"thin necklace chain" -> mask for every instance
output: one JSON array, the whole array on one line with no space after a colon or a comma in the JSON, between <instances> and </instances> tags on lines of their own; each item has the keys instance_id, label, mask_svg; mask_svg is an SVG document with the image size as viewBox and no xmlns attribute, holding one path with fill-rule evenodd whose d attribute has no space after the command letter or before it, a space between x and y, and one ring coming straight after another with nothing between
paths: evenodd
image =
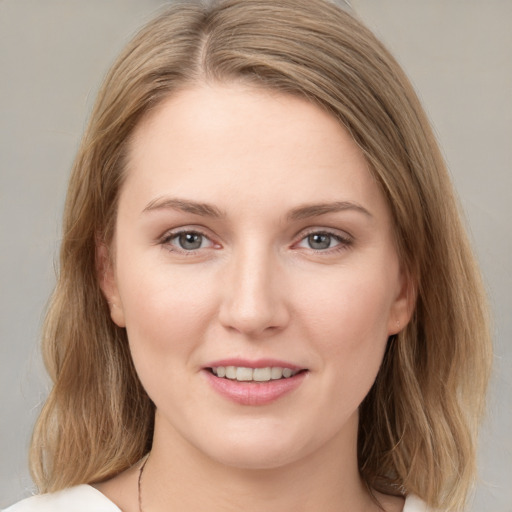
<instances>
[{"instance_id":1,"label":"thin necklace chain","mask_svg":"<svg viewBox=\"0 0 512 512\"><path fill-rule=\"evenodd\" d=\"M138 481L138 500L139 512L143 512L142 503L142 494L141 489L143 472L147 462L149 458L149 454L148 454L141 467L139 472Z\"/></svg>"}]
</instances>

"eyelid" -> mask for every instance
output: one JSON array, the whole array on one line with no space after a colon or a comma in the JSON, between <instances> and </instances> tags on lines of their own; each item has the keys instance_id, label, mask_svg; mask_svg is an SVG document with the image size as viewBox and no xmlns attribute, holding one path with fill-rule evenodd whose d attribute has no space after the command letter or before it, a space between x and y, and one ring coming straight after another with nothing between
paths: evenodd
<instances>
[{"instance_id":1,"label":"eyelid","mask_svg":"<svg viewBox=\"0 0 512 512\"><path fill-rule=\"evenodd\" d=\"M320 253L329 254L329 253L346 249L352 245L354 241L354 237L347 232L332 228L320 227L312 227L300 232L297 236L293 246L297 246L309 236L315 234L321 234L331 236L340 242L334 247L321 250L317 250L310 248L304 248L315 253Z\"/></svg>"},{"instance_id":2,"label":"eyelid","mask_svg":"<svg viewBox=\"0 0 512 512\"><path fill-rule=\"evenodd\" d=\"M306 237L312 234L326 234L343 239L349 241L355 238L349 233L347 231L336 228L321 226L313 226L301 230L296 237L297 240L301 240Z\"/></svg>"},{"instance_id":3,"label":"eyelid","mask_svg":"<svg viewBox=\"0 0 512 512\"><path fill-rule=\"evenodd\" d=\"M190 225L169 229L162 234L155 242L160 245L166 246L168 250L178 253L192 255L202 250L214 248L217 249L222 248L221 244L215 241L213 236L207 230L195 225ZM321 234L331 236L339 242L336 246L324 249L303 248L315 253L323 253L327 254L346 249L353 244L354 240L353 236L346 232L335 228L319 227L311 227L301 231L295 238L295 243L294 241L291 248L295 248L309 236L315 234ZM209 246L197 249L185 250L169 242L184 233L192 233L200 235L209 241Z\"/></svg>"},{"instance_id":4,"label":"eyelid","mask_svg":"<svg viewBox=\"0 0 512 512\"><path fill-rule=\"evenodd\" d=\"M215 248L219 248L222 246L213 240L211 235L207 234L205 230L197 226L180 226L180 227L167 230L165 233L158 238L157 243L165 247L170 251L177 253L189 255L195 254L197 252L206 249ZM181 248L171 243L171 241L175 239L180 235L185 233L198 234L206 239L210 242L209 246L197 249L187 250Z\"/></svg>"}]
</instances>

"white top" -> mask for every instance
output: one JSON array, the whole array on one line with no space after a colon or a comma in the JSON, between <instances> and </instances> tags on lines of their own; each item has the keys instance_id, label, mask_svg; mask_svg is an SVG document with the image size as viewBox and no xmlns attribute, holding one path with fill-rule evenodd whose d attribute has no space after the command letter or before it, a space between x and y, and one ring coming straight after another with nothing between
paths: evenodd
<instances>
[{"instance_id":1,"label":"white top","mask_svg":"<svg viewBox=\"0 0 512 512\"><path fill-rule=\"evenodd\" d=\"M84 484L64 489L55 493L36 495L23 500L2 511L3 512L122 512L119 508L102 493L90 485Z\"/></svg>"},{"instance_id":2,"label":"white top","mask_svg":"<svg viewBox=\"0 0 512 512\"><path fill-rule=\"evenodd\" d=\"M88 485L84 484L53 493L34 496L21 501L4 510L3 512L122 512L119 508L98 490ZM427 506L419 499L414 496L407 496L403 512L429 512Z\"/></svg>"}]
</instances>

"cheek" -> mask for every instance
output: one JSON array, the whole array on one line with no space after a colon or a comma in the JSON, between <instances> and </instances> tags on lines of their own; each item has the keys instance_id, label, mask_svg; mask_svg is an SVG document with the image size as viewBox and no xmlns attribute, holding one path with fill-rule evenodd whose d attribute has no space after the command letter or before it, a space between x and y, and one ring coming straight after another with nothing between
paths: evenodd
<instances>
[{"instance_id":1,"label":"cheek","mask_svg":"<svg viewBox=\"0 0 512 512\"><path fill-rule=\"evenodd\" d=\"M392 299L388 280L381 278L379 273L355 273L350 276L344 276L326 281L322 287L316 286L303 302L303 306L299 316L303 318L302 330L312 339L320 352L322 360L320 364L329 372L336 386L365 394L373 382L381 364L388 338L387 330L389 317L392 305Z\"/></svg>"},{"instance_id":2,"label":"cheek","mask_svg":"<svg viewBox=\"0 0 512 512\"><path fill-rule=\"evenodd\" d=\"M157 404L166 403L171 392L192 387L195 368L194 352L205 337L205 332L211 322L214 299L211 292L212 287L203 282L201 287L199 277L178 269L171 271L167 265L159 267L153 264L149 271L137 272L137 266L126 267L127 272L120 276L122 301L125 314L126 327L130 349L135 367L143 386L153 401Z\"/></svg>"},{"instance_id":3,"label":"cheek","mask_svg":"<svg viewBox=\"0 0 512 512\"><path fill-rule=\"evenodd\" d=\"M157 265L153 262L146 270L140 270L141 265L135 265L120 267L119 281L121 284L120 291L125 317L127 331L131 346L135 349L137 345L142 345L148 351L167 352L185 350L193 343L194 335L202 331L214 308L214 299L212 289L197 272L193 273L183 269L173 269L165 265Z\"/></svg>"},{"instance_id":4,"label":"cheek","mask_svg":"<svg viewBox=\"0 0 512 512\"><path fill-rule=\"evenodd\" d=\"M387 326L392 304L390 289L385 280L381 279L374 275L341 276L337 279L331 279L324 283L318 283L303 300L303 315L309 318L312 325L317 331L322 332L330 339L337 336L360 341L379 333L387 338Z\"/></svg>"}]
</instances>

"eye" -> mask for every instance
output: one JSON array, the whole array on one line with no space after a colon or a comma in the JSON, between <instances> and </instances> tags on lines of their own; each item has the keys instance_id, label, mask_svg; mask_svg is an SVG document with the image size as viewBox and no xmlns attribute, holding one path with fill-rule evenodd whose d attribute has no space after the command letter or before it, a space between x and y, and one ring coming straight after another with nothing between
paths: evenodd
<instances>
[{"instance_id":1,"label":"eye","mask_svg":"<svg viewBox=\"0 0 512 512\"><path fill-rule=\"evenodd\" d=\"M181 233L175 237L178 244L182 249L187 250L195 250L200 248L203 244L203 235L198 233L190 232L185 233Z\"/></svg>"},{"instance_id":2,"label":"eye","mask_svg":"<svg viewBox=\"0 0 512 512\"><path fill-rule=\"evenodd\" d=\"M212 241L202 233L195 231L183 231L179 232L172 232L163 237L162 244L170 246L171 250L175 250L187 252L195 251L201 249L211 247L214 245Z\"/></svg>"},{"instance_id":3,"label":"eye","mask_svg":"<svg viewBox=\"0 0 512 512\"><path fill-rule=\"evenodd\" d=\"M307 236L306 238L308 246L313 249L318 250L324 250L330 248L333 241L335 242L334 238L331 235L323 233L315 233Z\"/></svg>"},{"instance_id":4,"label":"eye","mask_svg":"<svg viewBox=\"0 0 512 512\"><path fill-rule=\"evenodd\" d=\"M312 232L300 240L298 247L310 249L317 251L326 251L330 249L341 249L350 245L351 241L348 237L344 237L330 232L320 231L316 232Z\"/></svg>"}]
</instances>

